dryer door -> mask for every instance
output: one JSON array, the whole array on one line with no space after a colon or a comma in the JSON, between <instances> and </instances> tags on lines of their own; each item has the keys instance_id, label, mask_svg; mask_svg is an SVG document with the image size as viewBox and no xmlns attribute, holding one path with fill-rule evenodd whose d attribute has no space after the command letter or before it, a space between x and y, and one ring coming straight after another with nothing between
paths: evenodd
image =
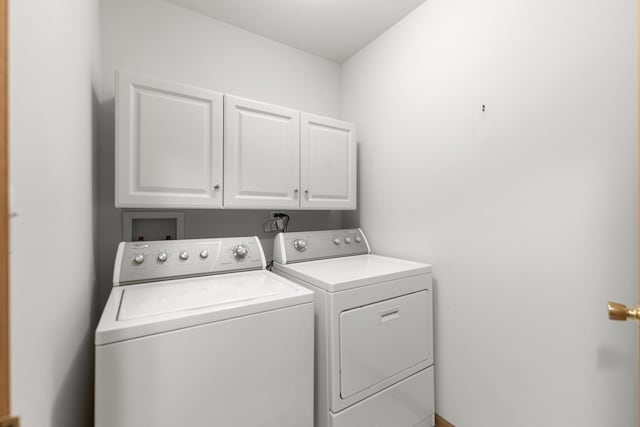
<instances>
[{"instance_id":1,"label":"dryer door","mask_svg":"<svg viewBox=\"0 0 640 427\"><path fill-rule=\"evenodd\" d=\"M342 312L340 316L340 394L342 399L346 399L361 391L430 359L431 355L431 297L428 291L420 291L414 293Z\"/></svg>"}]
</instances>

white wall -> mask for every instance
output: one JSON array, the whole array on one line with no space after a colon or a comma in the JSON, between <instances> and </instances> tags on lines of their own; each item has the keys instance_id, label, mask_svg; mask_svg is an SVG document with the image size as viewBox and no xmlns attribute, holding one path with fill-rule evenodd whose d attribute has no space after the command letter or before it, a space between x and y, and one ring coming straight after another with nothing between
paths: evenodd
<instances>
[{"instance_id":1,"label":"white wall","mask_svg":"<svg viewBox=\"0 0 640 427\"><path fill-rule=\"evenodd\" d=\"M343 118L357 122L360 142L360 212L349 220L355 225L359 220L375 249L392 255L433 262L436 282L436 411L458 427L599 426L636 426L637 388L636 325L609 322L606 317L606 300L636 301L636 241L637 17L635 1L563 0L430 0L346 63L343 68Z\"/></svg>"},{"instance_id":2,"label":"white wall","mask_svg":"<svg viewBox=\"0 0 640 427\"><path fill-rule=\"evenodd\" d=\"M92 426L93 331L95 326L94 217L97 212L94 185L95 118L97 113L98 55L98 0L68 0L63 4L44 0L10 1L10 180L12 188L11 210L16 216L11 221L11 385L13 413L21 416L23 426L55 427Z\"/></svg>"},{"instance_id":3,"label":"white wall","mask_svg":"<svg viewBox=\"0 0 640 427\"><path fill-rule=\"evenodd\" d=\"M111 274L116 247L122 236L121 210L114 208L114 147L113 120L114 74L116 70L126 70L277 104L323 115L338 116L340 96L340 68L338 64L267 39L163 1L153 0L101 0L102 38L102 82L100 126L100 278L104 298L111 285ZM187 211L185 218L185 237L218 237L240 235L259 235L270 254L273 236L264 233L261 224L269 218L269 211ZM342 213L327 211L291 213L291 229L336 228L342 225Z\"/></svg>"}]
</instances>

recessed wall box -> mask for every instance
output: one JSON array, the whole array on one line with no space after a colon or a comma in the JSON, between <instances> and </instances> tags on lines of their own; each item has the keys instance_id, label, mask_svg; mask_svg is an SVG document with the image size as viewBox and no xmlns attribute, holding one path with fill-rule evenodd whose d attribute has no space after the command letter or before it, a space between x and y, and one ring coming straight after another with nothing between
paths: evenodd
<instances>
[{"instance_id":1,"label":"recessed wall box","mask_svg":"<svg viewBox=\"0 0 640 427\"><path fill-rule=\"evenodd\" d=\"M184 213L180 212L123 212L123 241L137 241L142 240L147 241L184 239Z\"/></svg>"}]
</instances>

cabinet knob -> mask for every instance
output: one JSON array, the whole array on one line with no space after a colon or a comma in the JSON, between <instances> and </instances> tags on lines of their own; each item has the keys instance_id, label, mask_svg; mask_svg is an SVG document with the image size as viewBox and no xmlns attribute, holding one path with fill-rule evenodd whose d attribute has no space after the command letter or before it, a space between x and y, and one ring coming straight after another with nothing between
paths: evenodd
<instances>
[{"instance_id":1,"label":"cabinet knob","mask_svg":"<svg viewBox=\"0 0 640 427\"><path fill-rule=\"evenodd\" d=\"M298 191L298 188L294 188L294 193L298 193L299 189Z\"/></svg>"},{"instance_id":2,"label":"cabinet knob","mask_svg":"<svg viewBox=\"0 0 640 427\"><path fill-rule=\"evenodd\" d=\"M220 189L220 184L215 184L213 187L213 189L217 191L218 190Z\"/></svg>"}]
</instances>

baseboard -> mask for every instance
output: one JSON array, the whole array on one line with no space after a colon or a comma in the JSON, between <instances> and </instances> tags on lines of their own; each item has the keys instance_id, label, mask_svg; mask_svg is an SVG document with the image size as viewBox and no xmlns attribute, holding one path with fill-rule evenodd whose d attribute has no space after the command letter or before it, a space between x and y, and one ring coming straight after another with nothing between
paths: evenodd
<instances>
[{"instance_id":1,"label":"baseboard","mask_svg":"<svg viewBox=\"0 0 640 427\"><path fill-rule=\"evenodd\" d=\"M435 419L435 427L455 427L454 425L444 419L440 416L436 414Z\"/></svg>"}]
</instances>

